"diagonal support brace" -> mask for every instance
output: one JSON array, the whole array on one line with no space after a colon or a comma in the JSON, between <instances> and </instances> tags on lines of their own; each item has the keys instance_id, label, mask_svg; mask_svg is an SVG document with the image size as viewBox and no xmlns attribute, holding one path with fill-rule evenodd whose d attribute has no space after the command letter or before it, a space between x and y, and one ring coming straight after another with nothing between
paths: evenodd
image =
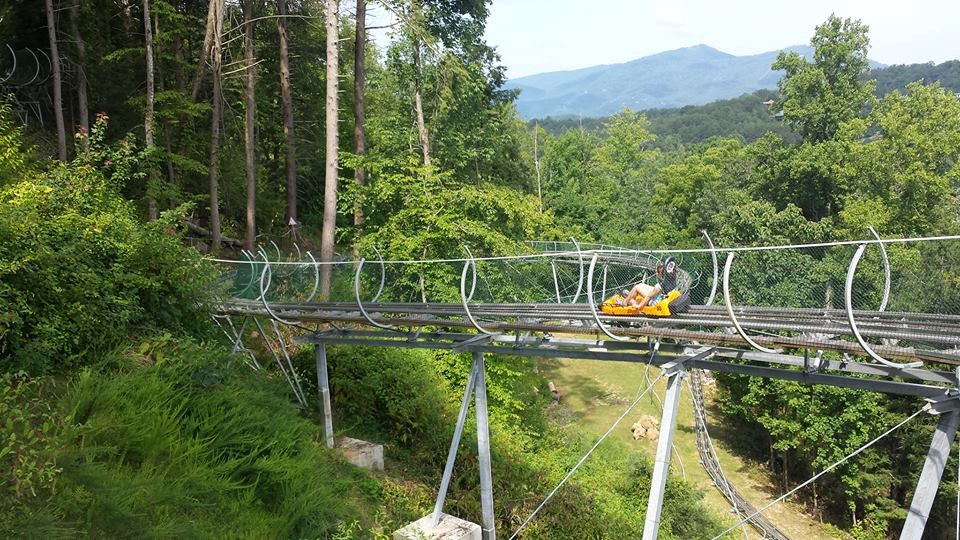
<instances>
[{"instance_id":1,"label":"diagonal support brace","mask_svg":"<svg viewBox=\"0 0 960 540\"><path fill-rule=\"evenodd\" d=\"M475 396L475 403L477 426L478 457L480 472L482 523L482 540L496 540L496 531L494 517L491 462L487 398L485 376L485 365L483 353L473 351L471 368L463 395L456 425L432 516L431 526L436 527L440 521L447 492L452 476L453 469L467 416L471 394Z\"/></svg>"},{"instance_id":2,"label":"diagonal support brace","mask_svg":"<svg viewBox=\"0 0 960 540\"><path fill-rule=\"evenodd\" d=\"M933 400L929 410L933 414L939 414L940 418L921 472L899 540L920 540L923 534L950 452L960 421L960 403L955 395L942 399Z\"/></svg>"},{"instance_id":3,"label":"diagonal support brace","mask_svg":"<svg viewBox=\"0 0 960 540\"><path fill-rule=\"evenodd\" d=\"M682 380L686 373L687 362L694 363L713 354L714 347L702 347L688 355L662 365L664 375L668 377L666 396L664 402L657 449L642 540L657 540L666 483L669 470L670 456L672 441L680 399Z\"/></svg>"}]
</instances>

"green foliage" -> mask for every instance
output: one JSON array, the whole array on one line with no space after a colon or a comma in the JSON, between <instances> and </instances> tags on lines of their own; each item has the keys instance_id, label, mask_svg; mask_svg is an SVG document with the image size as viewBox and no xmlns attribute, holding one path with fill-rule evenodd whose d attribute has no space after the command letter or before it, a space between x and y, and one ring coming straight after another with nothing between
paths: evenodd
<instances>
[{"instance_id":1,"label":"green foliage","mask_svg":"<svg viewBox=\"0 0 960 540\"><path fill-rule=\"evenodd\" d=\"M910 83L921 81L925 84L932 84L937 82L943 87L954 92L960 92L960 60L950 60L939 64L927 63L903 65L894 65L881 68L872 69L866 79L876 80L876 92L878 97L882 97L896 90L904 91Z\"/></svg>"},{"instance_id":2,"label":"green foliage","mask_svg":"<svg viewBox=\"0 0 960 540\"><path fill-rule=\"evenodd\" d=\"M321 537L331 534L350 517L360 514L356 505L366 497L373 484L361 474L349 471L317 441L318 429L299 416L282 391L282 383L252 372L235 357L211 347L166 341L167 358L149 366L149 360L129 352L114 358L121 371L83 370L60 399L65 425L57 435L57 466L62 469L55 493L48 491L44 506L57 527L74 535L117 538L242 536ZM0 522L0 531L29 534L21 522Z\"/></svg>"},{"instance_id":3,"label":"green foliage","mask_svg":"<svg viewBox=\"0 0 960 540\"><path fill-rule=\"evenodd\" d=\"M60 420L47 400L41 393L43 380L28 378L24 372L15 374L7 373L0 375L0 417L3 423L0 440L0 483L6 498L36 497L37 492L52 488L60 471L53 459L56 449L52 436L60 428Z\"/></svg>"},{"instance_id":4,"label":"green foliage","mask_svg":"<svg viewBox=\"0 0 960 540\"><path fill-rule=\"evenodd\" d=\"M331 347L328 354L331 359L330 382L334 399L334 409L340 418L347 419L353 429L379 440L390 441L405 447L414 447L434 461L442 458L444 445L449 441L451 418L447 396L453 393L445 380L429 365L434 353L429 351L381 348Z\"/></svg>"},{"instance_id":5,"label":"green foliage","mask_svg":"<svg viewBox=\"0 0 960 540\"><path fill-rule=\"evenodd\" d=\"M868 28L858 20L844 19L831 15L822 25L817 26L811 45L815 48L813 63L808 62L797 53L780 53L771 68L785 70L785 76L778 84L780 95L780 102L786 121L796 128L805 141L820 142L833 138L841 124L860 115L864 107L869 104L874 92L874 83L861 81L869 69L867 54L869 45Z\"/></svg>"},{"instance_id":6,"label":"green foliage","mask_svg":"<svg viewBox=\"0 0 960 540\"><path fill-rule=\"evenodd\" d=\"M165 328L175 331L196 331L204 317L202 302L209 271L196 252L182 247L177 234L171 234L178 216L174 211L155 224L143 225L135 220L133 208L95 168L81 162L54 167L36 182L22 182L0 191L0 355L7 371L23 369L32 373L49 373L74 368L122 342L131 332L145 328Z\"/></svg>"},{"instance_id":7,"label":"green foliage","mask_svg":"<svg viewBox=\"0 0 960 540\"><path fill-rule=\"evenodd\" d=\"M909 84L906 96L895 91L880 101L871 116L880 130L877 139L862 146L858 171L858 192L879 197L892 212L890 227L900 234L929 234L955 226L957 203L955 188L960 181L960 103L955 96L936 85L925 86L919 83Z\"/></svg>"},{"instance_id":8,"label":"green foliage","mask_svg":"<svg viewBox=\"0 0 960 540\"><path fill-rule=\"evenodd\" d=\"M0 188L25 180L35 173L35 159L32 149L28 148L24 138L22 127L16 123L13 112L7 104L0 102Z\"/></svg>"},{"instance_id":9,"label":"green foliage","mask_svg":"<svg viewBox=\"0 0 960 540\"><path fill-rule=\"evenodd\" d=\"M658 146L665 149L704 142L716 137L736 137L751 143L770 131L782 137L791 138L791 132L781 123L775 121L764 102L777 96L774 91L762 90L732 99L720 100L702 105L691 105L673 109L655 109L644 111L651 122L651 129L658 137Z\"/></svg>"}]
</instances>

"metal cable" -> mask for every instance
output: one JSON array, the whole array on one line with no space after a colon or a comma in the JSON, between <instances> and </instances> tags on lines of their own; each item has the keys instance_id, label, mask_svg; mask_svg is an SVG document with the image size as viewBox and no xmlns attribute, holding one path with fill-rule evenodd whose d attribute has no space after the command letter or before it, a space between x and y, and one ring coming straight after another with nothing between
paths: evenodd
<instances>
[{"instance_id":1,"label":"metal cable","mask_svg":"<svg viewBox=\"0 0 960 540\"><path fill-rule=\"evenodd\" d=\"M710 540L717 540L738 527L750 519L762 513L774 505L780 502L797 491L810 484L823 475L861 453L923 412L927 411L930 406L928 404L923 407L896 425L833 464L796 487L772 501L765 506L743 519L733 526L715 536Z\"/></svg>"},{"instance_id":2,"label":"metal cable","mask_svg":"<svg viewBox=\"0 0 960 540\"><path fill-rule=\"evenodd\" d=\"M729 248L719 247L715 251L736 252L745 252L798 249L821 248L865 244L885 244L953 240L960 240L960 235L931 237L918 237L895 239L842 241L804 244L799 244L768 246L736 247ZM653 249L649 250L601 249L578 251L551 252L519 255L496 256L476 258L475 261L501 261L527 259L541 259L555 257L563 255L572 257L594 253L607 254L634 254L639 255L701 253L709 254L712 250L705 248L690 248L686 249ZM384 260L383 264L419 264L462 263L468 260L464 258L451 258L447 259L426 259ZM313 264L297 261L272 261L271 264L288 265L298 265ZM223 263L243 263L238 260L214 258L207 258L208 261ZM322 265L353 264L353 261L333 261L316 263Z\"/></svg>"},{"instance_id":3,"label":"metal cable","mask_svg":"<svg viewBox=\"0 0 960 540\"><path fill-rule=\"evenodd\" d=\"M555 494L572 476L576 471L589 457L603 441L619 424L632 410L639 402L642 397L664 376L662 372L633 402L587 452L567 474L561 481L547 496L541 503L510 537L509 540L513 540L530 522Z\"/></svg>"}]
</instances>

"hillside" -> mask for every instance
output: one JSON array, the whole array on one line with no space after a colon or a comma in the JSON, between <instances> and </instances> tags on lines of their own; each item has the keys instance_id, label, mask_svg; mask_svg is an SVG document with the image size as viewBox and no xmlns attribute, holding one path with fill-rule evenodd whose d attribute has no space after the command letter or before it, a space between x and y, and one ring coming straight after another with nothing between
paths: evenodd
<instances>
[{"instance_id":1,"label":"hillside","mask_svg":"<svg viewBox=\"0 0 960 540\"><path fill-rule=\"evenodd\" d=\"M677 107L703 104L722 99L732 98L759 90L775 88L782 74L769 68L780 51L770 51L754 55L735 56L702 44L664 52L619 64L603 65L574 70L536 74L507 81L506 87L520 90L517 107L522 117L529 119L563 115L606 116L625 108L636 110ZM808 58L813 54L810 46L792 46L782 50L796 52ZM873 67L881 67L880 63L872 62Z\"/></svg>"},{"instance_id":2,"label":"hillside","mask_svg":"<svg viewBox=\"0 0 960 540\"><path fill-rule=\"evenodd\" d=\"M650 129L657 137L655 146L665 149L671 148L679 143L686 144L702 142L712 137L737 136L748 142L753 141L772 130L789 140L794 136L783 123L777 122L763 102L775 98L775 90L759 90L736 98L720 100L704 105L689 105L678 108L642 110L650 121ZM555 136L569 129L581 127L586 130L598 130L607 118L579 118L567 116L558 118L553 117L537 120L537 124Z\"/></svg>"},{"instance_id":3,"label":"hillside","mask_svg":"<svg viewBox=\"0 0 960 540\"><path fill-rule=\"evenodd\" d=\"M607 116L625 107L637 110L705 104L716 100L731 98L762 89L774 88L781 75L769 69L779 51L772 51L750 56L735 56L704 45L697 45L640 58L626 63L591 67L577 70L537 74L508 81L507 86L521 90L517 106L522 117L531 118L562 115ZM810 57L812 49L806 45L786 48Z\"/></svg>"},{"instance_id":4,"label":"hillside","mask_svg":"<svg viewBox=\"0 0 960 540\"><path fill-rule=\"evenodd\" d=\"M698 143L713 137L737 136L748 142L753 141L771 130L791 141L796 136L783 124L775 121L771 112L762 102L776 98L776 90L760 90L729 99L724 99L701 105L688 105L680 107L647 109L642 111L650 121L650 129L657 137L656 147L669 148L679 143ZM921 80L928 84L936 82L949 91L960 92L960 61L954 60L939 64L927 63L889 66L870 70L864 80L876 80L876 95L879 99L893 91L905 93L907 84ZM536 123L555 136L568 129L581 127L589 131L599 129L607 117L592 117L582 118L570 115L538 119Z\"/></svg>"}]
</instances>

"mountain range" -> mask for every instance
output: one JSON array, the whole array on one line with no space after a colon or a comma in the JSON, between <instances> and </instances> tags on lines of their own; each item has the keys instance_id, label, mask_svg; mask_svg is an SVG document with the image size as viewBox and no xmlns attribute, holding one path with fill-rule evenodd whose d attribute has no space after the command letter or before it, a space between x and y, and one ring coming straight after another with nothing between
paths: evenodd
<instances>
[{"instance_id":1,"label":"mountain range","mask_svg":"<svg viewBox=\"0 0 960 540\"><path fill-rule=\"evenodd\" d=\"M783 73L770 68L780 50L738 57L701 44L694 46L668 51L617 64L601 65L573 70L542 73L509 80L504 87L521 90L516 103L521 116L526 119L574 115L589 117L609 116L624 108L639 110L705 104L716 100L736 97L757 90L775 88ZM811 46L793 46L781 50L795 52L812 59L813 50ZM883 65L871 61L872 68Z\"/></svg>"}]
</instances>

